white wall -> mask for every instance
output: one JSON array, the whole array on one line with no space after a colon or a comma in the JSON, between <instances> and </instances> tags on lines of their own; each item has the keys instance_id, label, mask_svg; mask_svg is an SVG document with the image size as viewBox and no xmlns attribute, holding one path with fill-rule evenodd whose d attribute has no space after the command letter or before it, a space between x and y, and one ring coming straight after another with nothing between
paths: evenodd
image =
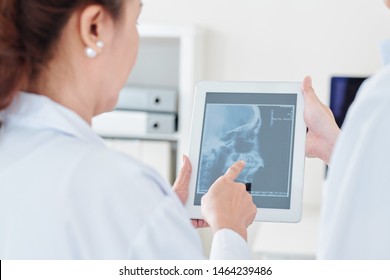
<instances>
[{"instance_id":1,"label":"white wall","mask_svg":"<svg viewBox=\"0 0 390 280\"><path fill-rule=\"evenodd\" d=\"M329 82L331 76L337 74L342 75L361 76L372 75L381 65L379 49L379 43L390 36L390 14L380 0L241 0L237 1L229 0L143 0L144 6L140 22L194 23L205 30L205 50L203 78L209 80L242 80L301 81L307 73L312 76L317 93L324 102L328 102ZM324 167L319 160L307 160L306 165L304 207L318 207L320 203Z\"/></svg>"},{"instance_id":2,"label":"white wall","mask_svg":"<svg viewBox=\"0 0 390 280\"><path fill-rule=\"evenodd\" d=\"M144 7L140 20L140 25L144 21L178 23L193 23L205 29L205 65L203 78L210 80L272 80L301 81L306 74L312 75L317 93L324 102L328 102L329 82L330 76L335 74L346 75L370 75L381 65L378 46L380 42L390 36L390 14L380 0L241 0L143 0ZM305 202L311 204L318 204L320 200L320 188L323 176L323 166L318 160L308 160L306 167Z\"/></svg>"}]
</instances>

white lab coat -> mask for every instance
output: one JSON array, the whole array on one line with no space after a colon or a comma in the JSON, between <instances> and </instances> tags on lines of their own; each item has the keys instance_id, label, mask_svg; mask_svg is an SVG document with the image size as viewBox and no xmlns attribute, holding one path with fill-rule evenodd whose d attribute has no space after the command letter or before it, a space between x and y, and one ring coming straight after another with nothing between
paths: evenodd
<instances>
[{"instance_id":1,"label":"white lab coat","mask_svg":"<svg viewBox=\"0 0 390 280\"><path fill-rule=\"evenodd\" d=\"M48 97L25 93L20 93L14 100L12 105L0 114L3 124L0 130L0 259L203 259L201 242L177 196L171 191L170 186L152 170L141 163L122 154L110 150L104 146L103 142L80 117L70 110L52 101ZM233 259L250 258L249 248L243 238L233 231L225 229L217 232L214 239L211 257L218 259Z\"/></svg>"},{"instance_id":2,"label":"white lab coat","mask_svg":"<svg viewBox=\"0 0 390 280\"><path fill-rule=\"evenodd\" d=\"M328 179L325 185L319 243L318 257L328 259L390 259L390 65L386 65L381 71L364 83L350 109L343 125L342 131L336 144L329 167Z\"/></svg>"}]
</instances>

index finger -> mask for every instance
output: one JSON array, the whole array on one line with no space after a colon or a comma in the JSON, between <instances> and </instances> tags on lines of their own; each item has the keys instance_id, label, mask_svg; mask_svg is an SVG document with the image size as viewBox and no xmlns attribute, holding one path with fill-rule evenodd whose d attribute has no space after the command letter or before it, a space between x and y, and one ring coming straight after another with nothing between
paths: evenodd
<instances>
[{"instance_id":1,"label":"index finger","mask_svg":"<svg viewBox=\"0 0 390 280\"><path fill-rule=\"evenodd\" d=\"M225 176L232 180L233 181L236 179L245 167L246 164L245 161L242 160L235 163L226 171Z\"/></svg>"}]
</instances>

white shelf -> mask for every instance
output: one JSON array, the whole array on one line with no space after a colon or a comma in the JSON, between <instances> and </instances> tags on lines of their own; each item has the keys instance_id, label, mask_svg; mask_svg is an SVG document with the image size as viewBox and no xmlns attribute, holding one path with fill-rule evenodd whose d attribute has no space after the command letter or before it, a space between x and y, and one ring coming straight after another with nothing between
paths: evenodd
<instances>
[{"instance_id":1,"label":"white shelf","mask_svg":"<svg viewBox=\"0 0 390 280\"><path fill-rule=\"evenodd\" d=\"M177 142L180 140L180 135L177 133L173 134L136 134L124 136L108 135L102 135L102 137L109 139L119 139L124 140L128 139L133 140L138 140L157 141Z\"/></svg>"},{"instance_id":2,"label":"white shelf","mask_svg":"<svg viewBox=\"0 0 390 280\"><path fill-rule=\"evenodd\" d=\"M170 134L157 134L139 133L142 129L129 133L130 127L122 135L116 130L114 135L110 134L106 135L102 134L103 137L114 139L144 140L151 141L166 141L171 142L174 155L174 160L172 161L173 177L177 174L181 164L183 154L188 154L195 84L201 78L202 68L202 32L196 26L188 24L171 24L149 23L143 23L139 26L140 42L140 48L137 62L126 84L131 85L155 88L167 88L177 90L178 94L177 111L178 123L177 132ZM135 128L141 122L133 122ZM116 127L124 127L124 125L118 123ZM159 161L158 154L155 159Z\"/></svg>"},{"instance_id":3,"label":"white shelf","mask_svg":"<svg viewBox=\"0 0 390 280\"><path fill-rule=\"evenodd\" d=\"M139 31L141 38L141 42L144 39L145 44L157 44L161 43L161 48L165 51L167 55L172 55L176 47L177 57L161 57L155 58L162 62L153 69L156 69L164 65L164 70L170 70L172 73L163 73L159 75L153 80L157 80L164 74L167 81L162 81L162 86L175 87L178 92L178 132L170 137L149 136L155 140L159 139L177 141L177 163L182 163L182 154L188 154L189 147L190 131L192 118L193 100L196 81L200 80L203 71L202 66L203 56L202 31L196 26L189 24L171 24L149 23L142 23L139 27ZM177 172L180 167L179 164L175 167ZM130 80L130 82L137 83L137 80ZM152 85L156 85L153 81L149 81ZM152 76L154 74L149 72Z\"/></svg>"},{"instance_id":4,"label":"white shelf","mask_svg":"<svg viewBox=\"0 0 390 280\"><path fill-rule=\"evenodd\" d=\"M200 29L195 26L191 24L170 24L164 23L164 24L149 22L147 23L143 23L138 26L138 30L141 37L148 38L146 37L153 38L181 38L185 37L194 38L198 36Z\"/></svg>"}]
</instances>

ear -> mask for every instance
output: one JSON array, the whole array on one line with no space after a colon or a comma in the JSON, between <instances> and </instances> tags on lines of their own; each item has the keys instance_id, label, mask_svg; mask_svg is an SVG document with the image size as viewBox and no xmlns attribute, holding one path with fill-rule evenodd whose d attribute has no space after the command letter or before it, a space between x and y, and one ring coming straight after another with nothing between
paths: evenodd
<instances>
[{"instance_id":1,"label":"ear","mask_svg":"<svg viewBox=\"0 0 390 280\"><path fill-rule=\"evenodd\" d=\"M103 46L96 45L100 41L104 43L104 36L110 33L108 30L108 25L112 24L112 20L111 17L103 7L99 5L89 5L81 11L80 16L80 31L81 39L85 47L93 49L97 54L101 53Z\"/></svg>"}]
</instances>

